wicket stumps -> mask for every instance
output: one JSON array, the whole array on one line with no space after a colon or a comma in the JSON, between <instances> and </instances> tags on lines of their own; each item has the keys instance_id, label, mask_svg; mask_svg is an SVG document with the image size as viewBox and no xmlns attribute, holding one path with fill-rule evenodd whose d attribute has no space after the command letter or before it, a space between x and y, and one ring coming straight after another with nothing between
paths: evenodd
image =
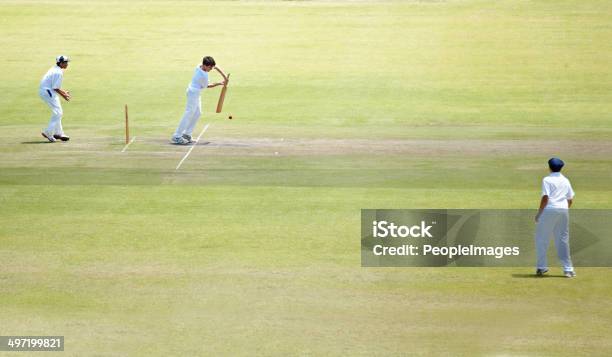
<instances>
[{"instance_id":1,"label":"wicket stumps","mask_svg":"<svg viewBox=\"0 0 612 357\"><path fill-rule=\"evenodd\" d=\"M125 143L128 144L129 142L130 137L129 133L129 129L128 112L128 106L126 103L125 108Z\"/></svg>"}]
</instances>

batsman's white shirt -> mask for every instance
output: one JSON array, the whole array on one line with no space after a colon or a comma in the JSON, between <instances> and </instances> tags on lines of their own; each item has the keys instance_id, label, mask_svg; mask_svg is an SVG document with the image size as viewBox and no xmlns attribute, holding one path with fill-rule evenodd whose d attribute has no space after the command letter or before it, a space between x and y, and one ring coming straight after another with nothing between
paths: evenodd
<instances>
[{"instance_id":1,"label":"batsman's white shirt","mask_svg":"<svg viewBox=\"0 0 612 357\"><path fill-rule=\"evenodd\" d=\"M39 92L48 94L52 98L56 97L57 93L53 90L61 88L63 77L63 71L60 67L56 65L48 70L42 79L40 83Z\"/></svg>"},{"instance_id":2,"label":"batsman's white shirt","mask_svg":"<svg viewBox=\"0 0 612 357\"><path fill-rule=\"evenodd\" d=\"M203 89L207 88L208 84L208 73L204 71L198 66L196 68L193 76L191 82L188 87L188 91L196 92L199 94Z\"/></svg>"},{"instance_id":3,"label":"batsman's white shirt","mask_svg":"<svg viewBox=\"0 0 612 357\"><path fill-rule=\"evenodd\" d=\"M542 196L548 196L548 203L545 209L568 209L568 199L573 199L575 195L569 180L559 172L553 172L542 180Z\"/></svg>"}]
</instances>

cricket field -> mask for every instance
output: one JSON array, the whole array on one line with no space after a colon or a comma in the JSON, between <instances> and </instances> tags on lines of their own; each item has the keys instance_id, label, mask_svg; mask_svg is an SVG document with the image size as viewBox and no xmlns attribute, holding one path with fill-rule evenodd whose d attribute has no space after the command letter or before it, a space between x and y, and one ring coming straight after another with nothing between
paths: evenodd
<instances>
[{"instance_id":1,"label":"cricket field","mask_svg":"<svg viewBox=\"0 0 612 357\"><path fill-rule=\"evenodd\" d=\"M538 208L541 178L547 174L546 161L552 156L562 157L576 193L575 209L612 208L612 1L257 1L249 2L157 1L11 1L0 1L2 63L0 113L0 335L65 335L65 356L330 355L567 356L612 354L612 268L578 268L576 279L556 279L562 272L553 258L550 278L533 279L533 268L362 268L360 264L360 210L368 208L534 208ZM214 113L220 87L203 91L203 114L194 134L210 125L179 170L175 169L189 148L168 143L185 107L185 89L195 68L207 54L231 77L223 113ZM64 107L63 125L70 142L47 143L39 134L51 114L37 94L39 81L60 53L72 57L62 85L74 96ZM125 151L123 107L128 104L133 142Z\"/></svg>"}]
</instances>

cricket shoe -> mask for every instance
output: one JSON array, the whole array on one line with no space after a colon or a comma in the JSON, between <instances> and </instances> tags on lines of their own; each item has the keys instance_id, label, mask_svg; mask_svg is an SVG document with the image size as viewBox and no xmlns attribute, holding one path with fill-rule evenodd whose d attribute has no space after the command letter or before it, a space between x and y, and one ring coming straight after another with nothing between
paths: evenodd
<instances>
[{"instance_id":1,"label":"cricket shoe","mask_svg":"<svg viewBox=\"0 0 612 357\"><path fill-rule=\"evenodd\" d=\"M55 134L54 136L53 134L53 138L57 140L65 141L69 141L70 139L70 137L64 134L59 135Z\"/></svg>"},{"instance_id":2,"label":"cricket shoe","mask_svg":"<svg viewBox=\"0 0 612 357\"><path fill-rule=\"evenodd\" d=\"M576 277L576 273L573 271L564 271L564 276L567 278L572 278Z\"/></svg>"},{"instance_id":3,"label":"cricket shoe","mask_svg":"<svg viewBox=\"0 0 612 357\"><path fill-rule=\"evenodd\" d=\"M187 134L183 134L182 137L183 139L187 140L190 144L195 142L192 138L192 136Z\"/></svg>"},{"instance_id":4,"label":"cricket shoe","mask_svg":"<svg viewBox=\"0 0 612 357\"><path fill-rule=\"evenodd\" d=\"M189 141L182 137L172 137L172 143L180 145L185 145L189 144Z\"/></svg>"},{"instance_id":5,"label":"cricket shoe","mask_svg":"<svg viewBox=\"0 0 612 357\"><path fill-rule=\"evenodd\" d=\"M48 134L44 131L40 133L42 134L41 135L46 138L49 142L55 142L56 140L53 135Z\"/></svg>"},{"instance_id":6,"label":"cricket shoe","mask_svg":"<svg viewBox=\"0 0 612 357\"><path fill-rule=\"evenodd\" d=\"M548 269L537 269L536 272L536 276L542 276L548 272Z\"/></svg>"}]
</instances>

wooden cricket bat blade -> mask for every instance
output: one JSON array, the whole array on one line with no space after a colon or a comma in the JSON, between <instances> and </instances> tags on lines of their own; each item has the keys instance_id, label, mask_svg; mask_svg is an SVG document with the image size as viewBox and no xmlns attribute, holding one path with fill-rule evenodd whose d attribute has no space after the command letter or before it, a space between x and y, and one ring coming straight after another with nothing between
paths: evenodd
<instances>
[{"instance_id":1,"label":"wooden cricket bat blade","mask_svg":"<svg viewBox=\"0 0 612 357\"><path fill-rule=\"evenodd\" d=\"M221 91L217 106L216 111L216 113L221 113L224 102L225 97L227 90L227 86L229 82L229 79L230 75L228 72L227 78L223 87Z\"/></svg>"}]
</instances>

